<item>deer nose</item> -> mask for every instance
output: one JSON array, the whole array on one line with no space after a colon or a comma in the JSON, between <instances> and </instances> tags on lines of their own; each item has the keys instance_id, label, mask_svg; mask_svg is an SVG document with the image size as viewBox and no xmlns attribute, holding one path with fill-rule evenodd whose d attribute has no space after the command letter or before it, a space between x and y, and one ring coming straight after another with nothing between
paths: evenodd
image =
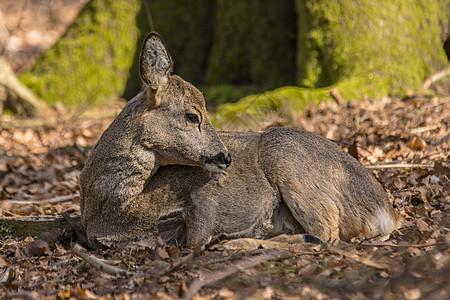
<instances>
[{"instance_id":1,"label":"deer nose","mask_svg":"<svg viewBox=\"0 0 450 300\"><path fill-rule=\"evenodd\" d=\"M230 154L221 152L214 157L210 159L207 159L206 163L209 164L213 164L219 167L220 169L229 167L231 163L231 158Z\"/></svg>"}]
</instances>

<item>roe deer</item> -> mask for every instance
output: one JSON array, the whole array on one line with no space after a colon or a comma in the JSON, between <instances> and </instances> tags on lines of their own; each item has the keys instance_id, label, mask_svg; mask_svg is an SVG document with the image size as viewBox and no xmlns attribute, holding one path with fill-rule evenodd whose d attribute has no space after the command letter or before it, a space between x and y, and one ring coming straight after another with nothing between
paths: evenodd
<instances>
[{"instance_id":1,"label":"roe deer","mask_svg":"<svg viewBox=\"0 0 450 300\"><path fill-rule=\"evenodd\" d=\"M369 237L388 234L398 227L400 222L379 182L356 160L335 144L314 134L301 130L285 128L274 128L264 132L216 132L207 117L204 98L196 88L179 77L171 74L172 60L162 39L157 33L150 33L145 40L140 58L140 72L144 85L143 90L128 103L98 141L85 165L80 177L82 222L91 243L122 246L155 246L155 236L159 233L167 243L187 241L189 246L202 246L217 236L262 238L289 232L305 232L325 241L348 240L355 236Z\"/></svg>"}]
</instances>

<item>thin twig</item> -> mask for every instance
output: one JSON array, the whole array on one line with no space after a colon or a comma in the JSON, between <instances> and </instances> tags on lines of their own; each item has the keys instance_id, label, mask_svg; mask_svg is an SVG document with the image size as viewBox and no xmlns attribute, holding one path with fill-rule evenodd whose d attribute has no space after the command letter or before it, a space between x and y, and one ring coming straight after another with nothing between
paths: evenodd
<instances>
[{"instance_id":1,"label":"thin twig","mask_svg":"<svg viewBox=\"0 0 450 300\"><path fill-rule=\"evenodd\" d=\"M3 209L4 215L7 216L13 217L15 218L19 218L24 217L18 214L16 214L7 209ZM1 201L6 201L4 200L3 200Z\"/></svg>"},{"instance_id":2,"label":"thin twig","mask_svg":"<svg viewBox=\"0 0 450 300\"><path fill-rule=\"evenodd\" d=\"M209 264L221 263L224 262L238 260L242 259L242 256L228 256L226 257L219 258L217 259L211 259L209 260ZM252 250L246 251L246 255L250 257L262 254L265 251L262 249L254 249L256 250Z\"/></svg>"},{"instance_id":3,"label":"thin twig","mask_svg":"<svg viewBox=\"0 0 450 300\"><path fill-rule=\"evenodd\" d=\"M143 1L144 6L147 16L150 29L152 32L155 31L152 17L150 9L148 5L147 1Z\"/></svg>"},{"instance_id":4,"label":"thin twig","mask_svg":"<svg viewBox=\"0 0 450 300\"><path fill-rule=\"evenodd\" d=\"M428 126L420 127L412 129L410 132L412 134L416 134L424 132L433 130L437 129L442 125L430 125Z\"/></svg>"},{"instance_id":5,"label":"thin twig","mask_svg":"<svg viewBox=\"0 0 450 300\"><path fill-rule=\"evenodd\" d=\"M215 272L211 274L208 274L208 277L203 279L197 279L191 284L186 292L183 297L183 299L192 299L203 287L225 278L239 271L247 269L255 266L272 259L279 255L279 252L275 252L275 254L264 254L253 258L253 259L241 262L237 264L233 265L222 271Z\"/></svg>"},{"instance_id":6,"label":"thin twig","mask_svg":"<svg viewBox=\"0 0 450 300\"><path fill-rule=\"evenodd\" d=\"M24 291L18 291L20 292L11 293L7 293L5 297L5 299L16 299L33 300L37 300L37 298L32 294L28 292Z\"/></svg>"},{"instance_id":7,"label":"thin twig","mask_svg":"<svg viewBox=\"0 0 450 300\"><path fill-rule=\"evenodd\" d=\"M2 200L13 204L23 205L30 204L38 204L45 201L46 202L53 204L57 203L61 203L71 201L76 198L80 197L80 193L75 193L69 195L59 196L53 197L55 198L36 200L22 200L8 199Z\"/></svg>"},{"instance_id":8,"label":"thin twig","mask_svg":"<svg viewBox=\"0 0 450 300\"><path fill-rule=\"evenodd\" d=\"M37 286L38 285L45 281L46 279L42 273L37 268L20 249L16 244L16 248L19 253L34 269L40 276L39 280L36 280L36 284L35 282L31 287Z\"/></svg>"},{"instance_id":9,"label":"thin twig","mask_svg":"<svg viewBox=\"0 0 450 300\"><path fill-rule=\"evenodd\" d=\"M9 267L0 275L0 283L9 282L11 282L13 277L14 277L12 272L11 270L11 266L7 266ZM7 279L6 277L5 279L6 275L8 275Z\"/></svg>"},{"instance_id":10,"label":"thin twig","mask_svg":"<svg viewBox=\"0 0 450 300\"><path fill-rule=\"evenodd\" d=\"M111 275L123 274L128 273L127 271L109 264L108 264L94 256L88 253L86 249L85 249L77 243L75 243L72 249L73 254L74 253L94 267L98 269L102 272L104 272Z\"/></svg>"},{"instance_id":11,"label":"thin twig","mask_svg":"<svg viewBox=\"0 0 450 300\"><path fill-rule=\"evenodd\" d=\"M180 268L182 265L187 264L191 262L196 258L200 256L206 251L206 247L202 246L196 248L190 253L186 256L181 258L174 262L172 266L167 270L161 273L160 276L163 276L171 273Z\"/></svg>"},{"instance_id":12,"label":"thin twig","mask_svg":"<svg viewBox=\"0 0 450 300\"><path fill-rule=\"evenodd\" d=\"M345 102L344 101L341 95L336 87L332 87L330 91L330 94L334 100L335 100L337 104L341 105Z\"/></svg>"},{"instance_id":13,"label":"thin twig","mask_svg":"<svg viewBox=\"0 0 450 300\"><path fill-rule=\"evenodd\" d=\"M428 89L431 85L432 83L437 81L449 75L450 75L450 68L448 68L446 69L431 76L432 77L427 78L423 84L423 88L426 89Z\"/></svg>"},{"instance_id":14,"label":"thin twig","mask_svg":"<svg viewBox=\"0 0 450 300\"><path fill-rule=\"evenodd\" d=\"M421 248L435 246L448 244L445 242L438 242L427 244L395 244L387 242L378 242L376 243L364 242L360 244L357 245L364 246L381 247L385 246L392 247L399 247L410 248L408 247L417 248Z\"/></svg>"},{"instance_id":15,"label":"thin twig","mask_svg":"<svg viewBox=\"0 0 450 300\"><path fill-rule=\"evenodd\" d=\"M364 166L368 169L379 169L398 168L431 168L432 170L433 166L432 165L420 164L383 164L369 165L365 164Z\"/></svg>"},{"instance_id":16,"label":"thin twig","mask_svg":"<svg viewBox=\"0 0 450 300\"><path fill-rule=\"evenodd\" d=\"M355 261L366 265L378 269L390 270L390 266L386 265L388 264L379 263L372 261L369 259L355 255L344 250L336 248L337 247L331 246L328 249L330 252L338 254Z\"/></svg>"}]
</instances>

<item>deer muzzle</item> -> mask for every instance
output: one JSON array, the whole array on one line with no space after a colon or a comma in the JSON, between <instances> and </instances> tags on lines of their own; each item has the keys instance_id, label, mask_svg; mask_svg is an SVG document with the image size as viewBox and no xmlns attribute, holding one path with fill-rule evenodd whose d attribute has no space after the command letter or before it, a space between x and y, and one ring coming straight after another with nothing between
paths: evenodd
<instances>
[{"instance_id":1,"label":"deer muzzle","mask_svg":"<svg viewBox=\"0 0 450 300\"><path fill-rule=\"evenodd\" d=\"M222 152L211 158L206 159L205 164L205 168L209 170L209 171L216 172L223 170L229 167L231 163L231 155L227 153Z\"/></svg>"}]
</instances>

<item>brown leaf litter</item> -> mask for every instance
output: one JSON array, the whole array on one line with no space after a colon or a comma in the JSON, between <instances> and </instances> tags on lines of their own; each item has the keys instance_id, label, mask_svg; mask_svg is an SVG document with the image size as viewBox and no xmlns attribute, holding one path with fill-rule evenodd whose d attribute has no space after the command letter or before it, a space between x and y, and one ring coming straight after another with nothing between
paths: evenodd
<instances>
[{"instance_id":1,"label":"brown leaf litter","mask_svg":"<svg viewBox=\"0 0 450 300\"><path fill-rule=\"evenodd\" d=\"M96 260L112 265L119 272L107 274L72 252L70 241L51 243L29 237L21 240L2 238L0 246L0 297L20 297L54 299L149 299L173 299L181 297L199 299L329 299L333 298L384 299L448 299L450 295L450 258L449 254L450 232L450 167L449 163L450 135L448 131L450 119L450 98L416 96L403 100L386 98L377 102L360 101L343 104L324 103L318 107L311 107L297 119L281 121L319 134L335 141L355 156L370 169L391 195L393 204L404 219L403 226L386 241L354 239L353 243L344 243L337 245L318 245L294 242L290 239L270 241L247 239L224 241L201 253L194 254L190 248L161 246L155 251L144 250L122 251L112 249L85 252ZM0 216L22 216L55 215L68 211L74 213L79 212L78 176L92 146L112 119L81 119L41 126L10 126L3 121L0 137Z\"/></svg>"}]
</instances>

